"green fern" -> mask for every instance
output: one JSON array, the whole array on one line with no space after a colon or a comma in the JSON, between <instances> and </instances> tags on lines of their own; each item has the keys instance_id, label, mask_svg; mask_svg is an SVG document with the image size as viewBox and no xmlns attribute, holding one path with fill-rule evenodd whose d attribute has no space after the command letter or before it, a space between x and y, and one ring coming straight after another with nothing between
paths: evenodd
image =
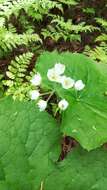
<instances>
[{"instance_id":1,"label":"green fern","mask_svg":"<svg viewBox=\"0 0 107 190\"><path fill-rule=\"evenodd\" d=\"M5 18L2 18L1 16L0 21L0 28L4 27L5 23Z\"/></svg>"},{"instance_id":2,"label":"green fern","mask_svg":"<svg viewBox=\"0 0 107 190\"><path fill-rule=\"evenodd\" d=\"M56 8L62 12L63 12L63 8L62 4L57 2L58 1L44 0L40 0L36 2L34 2L36 3L32 5L32 8L31 6L28 12L28 15L32 17L34 19L39 20L43 20L43 16L45 15L49 15L49 14L51 10L52 9Z\"/></svg>"},{"instance_id":3,"label":"green fern","mask_svg":"<svg viewBox=\"0 0 107 190\"><path fill-rule=\"evenodd\" d=\"M107 20L106 20L102 18L97 18L95 19L98 24L100 24L107 32Z\"/></svg>"},{"instance_id":4,"label":"green fern","mask_svg":"<svg viewBox=\"0 0 107 190\"><path fill-rule=\"evenodd\" d=\"M71 19L69 19L65 22L63 17L57 16L56 17L56 18L52 20L51 24L52 23L55 23L57 28L58 27L59 27L64 30L73 32L77 33L82 32L91 32L95 30L98 30L98 28L91 25L86 25L85 22L80 23L76 25L73 24Z\"/></svg>"},{"instance_id":5,"label":"green fern","mask_svg":"<svg viewBox=\"0 0 107 190\"><path fill-rule=\"evenodd\" d=\"M15 48L21 45L27 46L32 45L31 43L37 44L38 43L42 43L42 41L37 33L35 33L34 27L30 26L28 23L27 17L28 16L32 17L34 21L35 20L42 19L45 14L47 15L50 10L54 8L58 8L61 11L63 11L62 4L58 3L57 1L45 0L41 0L37 1L33 0L12 0L14 1L8 0L6 0L1 2L0 5L0 47L0 51L3 56L3 52L7 52L6 53L13 50L13 48ZM10 16L11 18L14 14L17 18L19 15L19 20L21 25L23 29L21 33L17 33L15 27L10 27L9 22L9 18L11 23L11 21ZM24 10L27 14L27 16L26 15L22 14L23 15L19 14L21 10Z\"/></svg>"},{"instance_id":6,"label":"green fern","mask_svg":"<svg viewBox=\"0 0 107 190\"><path fill-rule=\"evenodd\" d=\"M102 33L96 38L96 42L100 41L101 42L106 42L107 40L107 21L105 19L101 18L97 18L95 19L98 24L103 28L103 33Z\"/></svg>"},{"instance_id":7,"label":"green fern","mask_svg":"<svg viewBox=\"0 0 107 190\"><path fill-rule=\"evenodd\" d=\"M37 52L37 45L40 44L40 48L42 48L41 43L42 43L41 36L45 39L45 38L49 37L56 41L62 39L65 41L69 40L70 41L81 41L81 33L86 32L84 33L92 32L96 30L100 30L101 27L96 27L92 25L89 25L84 22L77 24L73 24L72 19L65 20L63 12L65 5L72 9L72 6L74 6L80 2L80 0L21 0L0 0L0 54L7 56L7 54L15 48L21 47L27 47L28 51ZM11 62L8 68L7 74L8 76L8 80L4 81L4 85L7 86L7 94L12 94L14 98L18 98L21 100L28 97L27 94L28 88L31 88L28 78L31 76L25 76L27 73L27 69L31 59L33 53L27 53L15 58L15 60ZM93 51L89 50L89 55L95 60L106 62L106 48L101 46L100 47L96 47ZM106 31L107 23L104 19L96 18L96 22L103 28L103 31ZM105 32L95 40L98 41L107 41L107 36ZM86 12L92 14L93 10L87 7ZM46 18L46 24L44 29L42 23ZM53 9L58 10L58 14L54 13ZM104 58L99 55L102 54ZM14 24L14 18L16 22ZM40 27L36 26L39 25Z\"/></svg>"},{"instance_id":8,"label":"green fern","mask_svg":"<svg viewBox=\"0 0 107 190\"><path fill-rule=\"evenodd\" d=\"M43 15L48 13L50 9L57 8L61 10L62 12L63 10L62 5L56 1L46 0L41 0L37 1L33 0L17 0L9 1L11 0L7 0L2 4L0 6L0 11L1 9L0 14L2 16L4 16L8 18L13 14L16 16L18 16L20 12L20 10L22 10L23 9L28 15L38 19L38 18L42 18L42 14Z\"/></svg>"},{"instance_id":9,"label":"green fern","mask_svg":"<svg viewBox=\"0 0 107 190\"><path fill-rule=\"evenodd\" d=\"M26 45L26 46L30 44L28 43L35 42L41 42L41 41L40 37L36 34L25 33L21 34L17 34L17 33L12 31L12 27L10 30L10 27L8 31L4 26L2 27L0 27L0 49L4 51L5 52L6 52L13 49L14 48L15 48L20 45Z\"/></svg>"},{"instance_id":10,"label":"green fern","mask_svg":"<svg viewBox=\"0 0 107 190\"><path fill-rule=\"evenodd\" d=\"M96 39L96 43L98 41L102 42L107 41L107 34L103 34L99 35Z\"/></svg>"},{"instance_id":11,"label":"green fern","mask_svg":"<svg viewBox=\"0 0 107 190\"><path fill-rule=\"evenodd\" d=\"M69 6L72 5L76 5L78 3L77 0L57 0L60 2Z\"/></svg>"},{"instance_id":12,"label":"green fern","mask_svg":"<svg viewBox=\"0 0 107 190\"><path fill-rule=\"evenodd\" d=\"M82 9L84 13L91 15L95 15L95 9L90 7L86 7L88 8L84 8Z\"/></svg>"},{"instance_id":13,"label":"green fern","mask_svg":"<svg viewBox=\"0 0 107 190\"><path fill-rule=\"evenodd\" d=\"M94 60L102 63L106 63L107 65L107 47L105 43L102 43L101 46L98 46L92 50L88 47L87 46L84 53L89 56Z\"/></svg>"},{"instance_id":14,"label":"green fern","mask_svg":"<svg viewBox=\"0 0 107 190\"><path fill-rule=\"evenodd\" d=\"M0 52L5 52L12 51L12 49L17 47L18 46L22 45L29 46L30 43L39 43L37 42L41 43L42 41L39 36L38 34L32 33L28 31L30 30L28 30L25 32L21 34L19 34L16 32L16 28L11 24L6 25L6 23L5 18L1 17L0 20Z\"/></svg>"},{"instance_id":15,"label":"green fern","mask_svg":"<svg viewBox=\"0 0 107 190\"><path fill-rule=\"evenodd\" d=\"M0 16L4 16L8 18L13 14L17 16L18 16L20 10L23 9L26 11L28 10L31 5L32 7L32 4L36 1L34 0L16 0L10 1L12 0L6 0L5 2L0 5L0 11L1 9L0 14Z\"/></svg>"},{"instance_id":16,"label":"green fern","mask_svg":"<svg viewBox=\"0 0 107 190\"><path fill-rule=\"evenodd\" d=\"M81 38L80 33L83 32L91 32L95 30L99 30L98 28L91 25L85 25L85 23L83 22L77 25L75 25L73 24L71 19L69 19L65 22L63 17L51 15L50 13L51 18L52 16L53 18L50 25L48 25L46 29L42 29L42 32L41 32L44 37L45 38L50 37L56 41L57 41L61 38L65 39L63 40L76 41L81 41Z\"/></svg>"},{"instance_id":17,"label":"green fern","mask_svg":"<svg viewBox=\"0 0 107 190\"><path fill-rule=\"evenodd\" d=\"M7 87L6 95L12 95L14 99L19 98L17 99L22 100L28 98L28 93L31 88L30 82L27 79L27 70L31 60L33 56L33 54L29 52L22 54L17 57L16 56L14 61L13 59L8 67L8 72L7 70L6 74L8 78L8 79L3 81L4 86L8 86Z\"/></svg>"},{"instance_id":18,"label":"green fern","mask_svg":"<svg viewBox=\"0 0 107 190\"><path fill-rule=\"evenodd\" d=\"M43 29L41 33L43 36L45 40L46 38L50 37L55 41L57 42L58 40L63 39L66 41L68 40L69 41L81 41L81 36L78 34L72 34L67 31L61 30L59 27L58 30L53 27L50 25L46 28L48 29Z\"/></svg>"}]
</instances>

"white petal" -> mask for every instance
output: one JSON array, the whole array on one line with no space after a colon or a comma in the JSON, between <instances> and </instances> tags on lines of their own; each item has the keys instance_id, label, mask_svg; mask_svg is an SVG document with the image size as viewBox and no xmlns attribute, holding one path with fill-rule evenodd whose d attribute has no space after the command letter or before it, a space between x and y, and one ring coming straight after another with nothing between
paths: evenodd
<instances>
[{"instance_id":1,"label":"white petal","mask_svg":"<svg viewBox=\"0 0 107 190\"><path fill-rule=\"evenodd\" d=\"M56 63L54 69L55 67L55 72L59 75L63 74L65 70L65 65L60 63Z\"/></svg>"},{"instance_id":2,"label":"white petal","mask_svg":"<svg viewBox=\"0 0 107 190\"><path fill-rule=\"evenodd\" d=\"M30 94L31 100L37 100L39 98L40 94L38 90L34 90L30 91Z\"/></svg>"},{"instance_id":3,"label":"white petal","mask_svg":"<svg viewBox=\"0 0 107 190\"><path fill-rule=\"evenodd\" d=\"M80 91L84 89L85 85L82 80L79 80L75 82L74 87L76 90Z\"/></svg>"},{"instance_id":4,"label":"white petal","mask_svg":"<svg viewBox=\"0 0 107 190\"><path fill-rule=\"evenodd\" d=\"M56 73L54 68L50 69L49 69L47 73L47 76L50 81L57 82L59 83L60 81L61 76Z\"/></svg>"},{"instance_id":5,"label":"white petal","mask_svg":"<svg viewBox=\"0 0 107 190\"><path fill-rule=\"evenodd\" d=\"M33 78L31 80L32 85L37 86L39 86L41 83L42 79L40 74L38 73L36 74L35 74Z\"/></svg>"},{"instance_id":6,"label":"white petal","mask_svg":"<svg viewBox=\"0 0 107 190\"><path fill-rule=\"evenodd\" d=\"M62 86L64 89L68 89L73 87L75 82L72 78L64 76L62 76L61 82Z\"/></svg>"},{"instance_id":7,"label":"white petal","mask_svg":"<svg viewBox=\"0 0 107 190\"><path fill-rule=\"evenodd\" d=\"M47 101L41 100L39 100L39 102L37 104L39 108L40 111L44 111L46 109L47 105Z\"/></svg>"},{"instance_id":8,"label":"white petal","mask_svg":"<svg viewBox=\"0 0 107 190\"><path fill-rule=\"evenodd\" d=\"M62 111L66 110L69 104L69 103L64 99L62 100L58 103L58 108L59 106L60 110L64 110Z\"/></svg>"}]
</instances>

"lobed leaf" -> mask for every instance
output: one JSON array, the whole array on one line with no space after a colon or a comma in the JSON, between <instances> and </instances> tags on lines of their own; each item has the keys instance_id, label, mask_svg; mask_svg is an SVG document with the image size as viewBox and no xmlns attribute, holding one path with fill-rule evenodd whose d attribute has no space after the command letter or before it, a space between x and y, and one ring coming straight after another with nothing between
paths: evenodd
<instances>
[{"instance_id":1,"label":"lobed leaf","mask_svg":"<svg viewBox=\"0 0 107 190\"><path fill-rule=\"evenodd\" d=\"M99 65L99 64L94 62L84 55L78 54L65 53L59 54L56 52L51 53L45 52L38 60L36 68L43 78L42 88L54 90L57 95L61 98L66 98L69 103L69 108L62 114L62 118L61 129L65 135L71 136L77 140L85 149L90 150L100 146L107 141L107 124L106 126L107 120L107 96L105 95L107 90L107 66L103 64ZM74 79L75 81L80 79L84 82L85 86L84 90L77 92L73 89L69 89L67 90L63 89L61 85L57 83L49 81L47 77L47 73L48 69L52 68L58 62L65 64L66 68L65 75Z\"/></svg>"}]
</instances>

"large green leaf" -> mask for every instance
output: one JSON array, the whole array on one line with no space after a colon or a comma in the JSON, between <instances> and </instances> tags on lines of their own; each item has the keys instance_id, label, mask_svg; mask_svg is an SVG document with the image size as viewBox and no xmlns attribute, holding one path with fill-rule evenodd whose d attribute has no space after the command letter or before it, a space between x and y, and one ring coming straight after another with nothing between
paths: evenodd
<instances>
[{"instance_id":1,"label":"large green leaf","mask_svg":"<svg viewBox=\"0 0 107 190\"><path fill-rule=\"evenodd\" d=\"M25 102L12 101L9 97L5 99L0 101L0 190L66 190L102 190L106 190L107 184L107 150L104 148L89 152L83 150L82 148L78 147L71 151L65 160L61 162L57 162L60 153L59 142L60 136L57 124L47 113L40 113L37 108L33 104Z\"/></svg>"},{"instance_id":2,"label":"large green leaf","mask_svg":"<svg viewBox=\"0 0 107 190\"><path fill-rule=\"evenodd\" d=\"M78 140L83 147L89 150L93 149L101 145L107 141L107 96L104 94L107 90L107 66L103 64L101 65L94 62L84 55L78 54L65 53L59 54L56 52L50 53L46 52L42 55L41 55L36 66L37 69L41 74L43 78L42 87L46 89L54 90L59 97L67 99L69 102L69 108L63 113L62 118L61 128L64 134L71 136ZM66 90L62 88L60 84L49 81L47 77L47 71L54 66L56 62L60 62L66 66L65 74L70 77L76 80L82 79L86 86L84 89L78 93L73 89Z\"/></svg>"},{"instance_id":3,"label":"large green leaf","mask_svg":"<svg viewBox=\"0 0 107 190\"><path fill-rule=\"evenodd\" d=\"M36 106L30 103L24 103L16 101L12 101L9 97L5 99L0 101L0 190L39 190L41 185L44 181L46 176L52 171L58 158L60 150L59 145L59 130L55 121L51 117L51 116L46 113L40 113Z\"/></svg>"},{"instance_id":4,"label":"large green leaf","mask_svg":"<svg viewBox=\"0 0 107 190\"><path fill-rule=\"evenodd\" d=\"M71 152L67 158L58 165L56 170L48 176L45 182L44 190L90 190L106 190L107 188L107 150L103 148L102 149L98 149L90 152L85 151L79 147Z\"/></svg>"}]
</instances>

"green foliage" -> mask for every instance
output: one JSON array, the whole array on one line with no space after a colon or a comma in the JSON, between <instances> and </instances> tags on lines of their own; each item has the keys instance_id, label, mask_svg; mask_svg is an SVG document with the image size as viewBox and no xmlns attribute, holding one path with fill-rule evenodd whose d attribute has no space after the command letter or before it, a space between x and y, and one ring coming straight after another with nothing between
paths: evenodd
<instances>
[{"instance_id":1,"label":"green foliage","mask_svg":"<svg viewBox=\"0 0 107 190\"><path fill-rule=\"evenodd\" d=\"M97 41L104 42L105 41L106 43L107 39L107 33L106 35L107 29L107 21L105 19L101 18L96 18L96 22L102 27L103 31L96 39L96 43Z\"/></svg>"},{"instance_id":2,"label":"green foliage","mask_svg":"<svg viewBox=\"0 0 107 190\"><path fill-rule=\"evenodd\" d=\"M99 46L95 46L97 47L93 49L93 50L89 48L91 47L86 47L85 52L84 53L89 56L90 56L90 58L97 61L101 63L106 63L107 65L107 47L105 43L103 43Z\"/></svg>"},{"instance_id":3,"label":"green foliage","mask_svg":"<svg viewBox=\"0 0 107 190\"><path fill-rule=\"evenodd\" d=\"M107 31L107 21L105 19L101 18L96 18L96 22L99 24Z\"/></svg>"},{"instance_id":4,"label":"green foliage","mask_svg":"<svg viewBox=\"0 0 107 190\"><path fill-rule=\"evenodd\" d=\"M28 15L34 17L32 18L39 20L37 19L42 19L42 18L44 14L48 14L49 10L55 8L57 8L62 11L62 5L56 1L46 0L41 0L37 1L33 0L17 0L19 1L14 0L14 1L7 0L3 3L5 4L2 4L0 8L1 8L0 15L2 16L6 16L8 19L13 13L16 16L18 16L20 12L20 10L22 10L23 9Z\"/></svg>"},{"instance_id":5,"label":"green foliage","mask_svg":"<svg viewBox=\"0 0 107 190\"><path fill-rule=\"evenodd\" d=\"M18 34L15 32L10 32L12 31L8 30L4 27L1 27L3 28L0 28L0 49L5 52L6 52L13 49L14 48L15 48L20 45L26 45L26 47L29 43L34 42L39 42L37 41L41 42L41 41L38 35L36 34L22 33L24 34Z\"/></svg>"},{"instance_id":6,"label":"green foliage","mask_svg":"<svg viewBox=\"0 0 107 190\"><path fill-rule=\"evenodd\" d=\"M63 17L59 17L59 16L55 18L54 19L52 22L53 23L57 24L56 25L56 27L60 27L62 29L66 31L66 30L71 31L72 31L78 34L80 32L91 32L95 30L96 28L97 30L97 28L91 25L88 26L87 24L86 27L84 22L83 22L77 25L73 25L72 20L67 20L69 21L65 22Z\"/></svg>"},{"instance_id":7,"label":"green foliage","mask_svg":"<svg viewBox=\"0 0 107 190\"><path fill-rule=\"evenodd\" d=\"M83 12L90 15L95 15L95 9L94 8L86 7L88 8L83 8Z\"/></svg>"},{"instance_id":8,"label":"green foliage","mask_svg":"<svg viewBox=\"0 0 107 190\"><path fill-rule=\"evenodd\" d=\"M2 81L4 79L4 75L2 74L0 74L0 98L4 96L4 90L5 92L4 87Z\"/></svg>"},{"instance_id":9,"label":"green foliage","mask_svg":"<svg viewBox=\"0 0 107 190\"><path fill-rule=\"evenodd\" d=\"M49 190L57 190L57 188L60 190L71 189L80 190L80 188L84 190L89 189L106 190L107 182L107 168L106 164L107 158L107 153L105 148L98 149L94 151L88 152L84 150L80 147L74 148L64 161L60 162L57 162L60 154L60 148L59 144L60 140L60 135L59 128L56 122L49 114L45 113L40 113L34 104L27 102L23 102L14 101L10 98L0 99L0 186L1 190L38 190L44 189Z\"/></svg>"},{"instance_id":10,"label":"green foliage","mask_svg":"<svg viewBox=\"0 0 107 190\"><path fill-rule=\"evenodd\" d=\"M47 29L42 29L42 34L44 37L45 38L50 37L54 40L57 41L62 38L63 39L66 41L66 40L73 41L81 41L81 38L80 33L85 32L91 32L95 30L98 30L98 28L91 25L87 25L83 22L79 24L75 25L73 24L71 19L70 19L66 21L65 22L63 17L50 15L50 16L54 17L53 18L51 22L51 25L48 25Z\"/></svg>"},{"instance_id":11,"label":"green foliage","mask_svg":"<svg viewBox=\"0 0 107 190\"><path fill-rule=\"evenodd\" d=\"M3 1L0 5L1 9L0 10L1 19L5 19L7 23L11 21L14 16L19 23L19 25L22 29L21 34L16 32L10 32L7 26L4 27L1 32L1 39L2 43L0 44L2 49L6 51L11 50L16 47L20 45L24 45L28 46L29 42L41 42L41 37L42 35L43 39L50 38L57 42L58 40L71 41L81 41L81 33L86 32L86 33L91 32L98 30L99 30L99 28L95 26L84 23L86 22L81 22L78 24L73 24L72 19L67 18L65 22L64 13L64 5L67 5L70 9L80 2L76 0L71 0L67 1L63 0L54 1L48 0L37 0L39 1L31 0L17 0L19 1L13 0L15 1L5 0L7 1ZM44 21L44 19L47 19L48 21L45 27L41 27L42 23L40 24L41 21ZM59 13L54 13L50 11L54 9L58 9ZM35 23L40 25L40 31L35 27ZM6 41L7 37L8 39L8 44ZM30 17L30 21L29 23L29 19ZM30 33L27 32L30 31Z\"/></svg>"},{"instance_id":12,"label":"green foliage","mask_svg":"<svg viewBox=\"0 0 107 190\"><path fill-rule=\"evenodd\" d=\"M47 52L40 56L36 68L43 78L42 88L49 90L54 90L57 95L62 99L66 99L69 103L69 106L66 111L62 114L62 118L61 129L65 135L70 136L76 139L85 149L90 150L100 146L107 141L107 132L106 134L107 129L106 125L107 119L107 99L106 95L107 87L107 66L103 64L101 65L95 63L88 58L80 54L75 54L65 53L59 54L55 52L51 53ZM66 68L65 74L69 77L73 78L75 81L80 80L84 81L85 87L83 91L77 92L72 88L67 90L63 89L60 84L49 81L47 77L47 71L54 66L56 62L61 62L59 63L65 64ZM45 64L45 69L44 67Z\"/></svg>"},{"instance_id":13,"label":"green foliage","mask_svg":"<svg viewBox=\"0 0 107 190\"><path fill-rule=\"evenodd\" d=\"M13 59L8 67L8 71L6 72L7 78L8 76L8 79L3 81L3 84L8 87L7 92L6 90L6 95L12 95L14 99L18 98L20 100L26 99L28 97L28 93L31 88L30 81L27 80L27 70L30 63L31 59L33 56L33 54L29 52L23 54L19 56L14 57L16 58L15 59L14 61Z\"/></svg>"},{"instance_id":14,"label":"green foliage","mask_svg":"<svg viewBox=\"0 0 107 190\"><path fill-rule=\"evenodd\" d=\"M67 1L63 0L56 1L46 0L41 0L37 1L33 0L21 0L17 1L15 0L13 2L8 0L1 4L1 8L0 15L4 18L6 17L8 20L14 14L17 18L19 15L20 19L20 23L25 30L33 29L33 31L35 30L33 26L29 26L29 24L27 16L29 17L30 16L33 20L34 22L35 20L38 22L43 21L44 17L48 17L50 21L48 25L44 28L42 28L39 34L41 35L42 34L45 40L48 37L52 38L53 40L57 41L61 39L72 41L81 41L81 38L80 33L85 32L91 32L95 30L98 30L98 28L91 25L87 25L83 22L78 24L79 25L75 25L72 23L72 19L67 19L69 20L65 21L63 16L64 15L60 16L56 14L51 13L51 10L55 8L56 10L56 8L63 14L63 5L67 5L71 7L79 3L78 1L74 0ZM23 34L12 34L10 33L5 36L9 36L10 40L7 44L9 48L16 47L16 45L26 44L23 38ZM31 35L36 35L35 40L36 41L40 41L39 35L38 37L36 33ZM23 10L25 11L25 16L23 13L21 16L20 12ZM32 38L29 33L29 38L33 39ZM5 39L3 36L3 40L5 43ZM7 29L6 27L6 31L9 32ZM1 34L1 38L2 40L2 36Z\"/></svg>"},{"instance_id":15,"label":"green foliage","mask_svg":"<svg viewBox=\"0 0 107 190\"><path fill-rule=\"evenodd\" d=\"M38 34L33 32L35 31L30 27L25 28L25 30L21 32L23 33L18 33L16 29L11 22L11 21L10 17L12 17L12 15L18 16L20 12L22 9L26 10L31 6L34 1L29 0L27 1L20 1L22 0L16 1L9 1L9 0L2 2L0 5L0 40L0 51L2 55L3 53L1 52L7 52L11 51L19 46L29 46L34 43L36 45L38 42L39 44L42 42ZM7 20L7 18L10 19L10 20ZM22 19L24 17L23 15ZM26 21L28 24L27 20Z\"/></svg>"},{"instance_id":16,"label":"green foliage","mask_svg":"<svg viewBox=\"0 0 107 190\"><path fill-rule=\"evenodd\" d=\"M18 47L19 46L28 46L32 44L32 43L36 44L38 44L34 42L38 42L40 43L42 42L40 36L36 33L34 25L30 24L29 23L28 19L29 17L32 18L32 22L36 20L38 22L43 20L44 16L48 15L49 14L51 9L56 8L62 12L63 12L63 9L62 2L53 1L49 0L41 0L37 1L33 0L20 0L16 1L16 0L13 1L7 0L0 2L0 51L2 55L4 51L5 52L9 52ZM18 32L17 33L16 26L10 25L10 23L14 24L16 23L13 23L12 19L14 20L15 18L15 22L19 21L19 28L20 28L24 29L20 32L22 33ZM74 33L70 37L68 32L68 37L66 38L70 38L71 40L76 38L77 40L80 39L78 35L77 37ZM61 37L65 38L67 37L63 34L60 32L55 31L57 32L57 39L59 39ZM71 1L70 4L75 4L73 3L77 1ZM46 30L49 34L46 36L48 36L52 35ZM44 34L45 36L47 35L45 34ZM54 37L53 37L54 39L56 38ZM63 29L58 29L61 30ZM22 10L22 14L21 12Z\"/></svg>"},{"instance_id":17,"label":"green foliage","mask_svg":"<svg viewBox=\"0 0 107 190\"><path fill-rule=\"evenodd\" d=\"M96 43L97 41L104 42L105 41L106 43L107 39L107 34L103 34L103 33L96 38Z\"/></svg>"},{"instance_id":18,"label":"green foliage","mask_svg":"<svg viewBox=\"0 0 107 190\"><path fill-rule=\"evenodd\" d=\"M55 29L55 28L49 25L47 28L48 29L43 29L42 32L42 34L44 38L45 39L49 37L50 37L57 42L58 40L63 39L65 40L63 41L68 41L66 40L71 41L81 41L81 38L79 34L70 34L70 32L67 32L59 28Z\"/></svg>"},{"instance_id":19,"label":"green foliage","mask_svg":"<svg viewBox=\"0 0 107 190\"><path fill-rule=\"evenodd\" d=\"M98 149L95 151L87 152L80 148L77 148L70 153L67 158L58 165L57 169L53 171L53 173L46 178L44 189L48 190L52 189L51 190L76 190L95 190L93 189L100 190L106 190L107 184L107 173L106 175L107 167L106 163L107 155L106 148Z\"/></svg>"},{"instance_id":20,"label":"green foliage","mask_svg":"<svg viewBox=\"0 0 107 190\"><path fill-rule=\"evenodd\" d=\"M107 169L106 165L107 155L104 147L91 151L107 142L107 69L107 23L105 13L106 2L103 12L94 2L90 2L88 7L88 1L72 0L0 0L0 64L1 68L0 77L0 190L79 190L106 190L107 186ZM74 79L75 81L82 80L86 87L81 91L76 91L74 87L69 89L64 89L60 83L49 81L47 75L48 69L50 69L57 63L61 63L66 66L65 75ZM86 45L90 45L82 52L92 58L90 59L83 55L79 54L61 53L54 52L52 53L46 52L38 58L35 68L33 68L34 62L39 54L42 53L46 46L50 51L54 47L54 42L58 42L57 47L60 51L67 46L67 49L80 52ZM31 85L31 79L38 71L41 75L43 83L39 86ZM40 99L46 100L48 104L45 111L41 113L37 106ZM76 139L76 141L80 144L73 148L72 152L68 154L65 160L61 161L63 155L63 151L67 148L67 153ZM34 89L40 94L38 100L31 103L31 98L30 94ZM63 111L59 108L59 102L64 99L69 103L67 109ZM70 136L70 148L68 142L64 139ZM13 97L13 99L9 97L2 98L4 95ZM61 139L61 133L64 138L63 142ZM92 59L98 61L93 63Z\"/></svg>"},{"instance_id":21,"label":"green foliage","mask_svg":"<svg viewBox=\"0 0 107 190\"><path fill-rule=\"evenodd\" d=\"M10 98L0 99L0 189L3 190L39 190L42 183L44 183L45 179L51 172L54 168L60 152L59 142L60 138L59 129L55 121L49 114L45 113L40 113L34 104L23 102L14 101Z\"/></svg>"},{"instance_id":22,"label":"green foliage","mask_svg":"<svg viewBox=\"0 0 107 190\"><path fill-rule=\"evenodd\" d=\"M12 14L16 14L14 15L18 16L20 10L23 9L26 11L31 7L29 6L33 6L31 5L36 1L34 0L26 0L28 1L22 0L24 1L20 0L16 1L16 0L13 1L7 0L2 4L1 3L0 9L1 7L0 15L3 16L7 17L8 19L11 15Z\"/></svg>"},{"instance_id":23,"label":"green foliage","mask_svg":"<svg viewBox=\"0 0 107 190\"><path fill-rule=\"evenodd\" d=\"M69 6L71 5L75 5L79 2L78 1L74 0L57 0L60 2Z\"/></svg>"}]
</instances>

